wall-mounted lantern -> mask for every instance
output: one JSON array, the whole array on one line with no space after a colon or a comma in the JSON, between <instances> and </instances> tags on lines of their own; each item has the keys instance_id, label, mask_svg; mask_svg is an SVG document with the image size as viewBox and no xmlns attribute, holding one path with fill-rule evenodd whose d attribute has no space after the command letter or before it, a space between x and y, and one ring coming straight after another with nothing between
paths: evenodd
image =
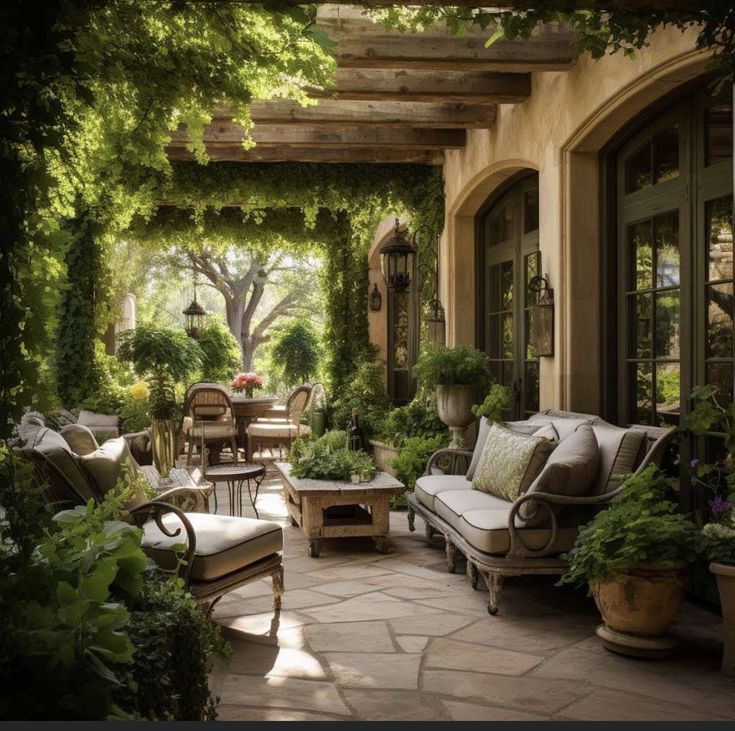
<instances>
[{"instance_id":1,"label":"wall-mounted lantern","mask_svg":"<svg viewBox=\"0 0 735 731\"><path fill-rule=\"evenodd\" d=\"M192 302L189 305L183 312L185 319L185 329L188 335L193 338L197 338L202 330L207 314L206 310L197 302L196 293L197 281L195 275L193 283L194 293Z\"/></svg>"},{"instance_id":2,"label":"wall-mounted lantern","mask_svg":"<svg viewBox=\"0 0 735 731\"><path fill-rule=\"evenodd\" d=\"M410 286L416 252L415 247L408 242L400 228L400 222L396 217L394 234L380 250L382 271L388 289L398 292L404 291Z\"/></svg>"},{"instance_id":3,"label":"wall-mounted lantern","mask_svg":"<svg viewBox=\"0 0 735 731\"><path fill-rule=\"evenodd\" d=\"M369 306L371 311L375 312L379 312L382 307L382 295L378 288L377 283L374 283L373 288L369 296Z\"/></svg>"},{"instance_id":4,"label":"wall-mounted lantern","mask_svg":"<svg viewBox=\"0 0 735 731\"><path fill-rule=\"evenodd\" d=\"M429 344L444 346L446 339L446 332L445 311L439 300L435 298L429 302L429 312L426 319L427 327L427 338Z\"/></svg>"},{"instance_id":5,"label":"wall-mounted lantern","mask_svg":"<svg viewBox=\"0 0 735 731\"><path fill-rule=\"evenodd\" d=\"M528 289L536 293L536 302L529 306L529 331L528 335L529 345L534 349L537 356L542 357L554 356L554 293L546 278L537 275L528 282Z\"/></svg>"}]
</instances>

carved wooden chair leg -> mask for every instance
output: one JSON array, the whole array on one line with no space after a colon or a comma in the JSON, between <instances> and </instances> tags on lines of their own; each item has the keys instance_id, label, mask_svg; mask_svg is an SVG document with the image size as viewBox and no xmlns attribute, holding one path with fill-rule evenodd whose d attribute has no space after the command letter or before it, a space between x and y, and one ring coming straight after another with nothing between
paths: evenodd
<instances>
[{"instance_id":1,"label":"carved wooden chair leg","mask_svg":"<svg viewBox=\"0 0 735 731\"><path fill-rule=\"evenodd\" d=\"M431 524L427 522L425 524L425 535L430 544L436 532L435 528Z\"/></svg>"},{"instance_id":2,"label":"carved wooden chair leg","mask_svg":"<svg viewBox=\"0 0 735 731\"><path fill-rule=\"evenodd\" d=\"M408 527L410 532L415 532L415 512L410 505L408 506L407 515Z\"/></svg>"},{"instance_id":3,"label":"carved wooden chair leg","mask_svg":"<svg viewBox=\"0 0 735 731\"><path fill-rule=\"evenodd\" d=\"M274 610L278 612L281 608L283 594L285 589L284 584L284 573L283 566L279 566L277 570L272 575Z\"/></svg>"},{"instance_id":4,"label":"carved wooden chair leg","mask_svg":"<svg viewBox=\"0 0 735 731\"><path fill-rule=\"evenodd\" d=\"M222 597L220 595L207 604L206 613L207 618L211 618L211 616L216 605Z\"/></svg>"},{"instance_id":5,"label":"carved wooden chair leg","mask_svg":"<svg viewBox=\"0 0 735 731\"><path fill-rule=\"evenodd\" d=\"M475 564L468 558L467 561L467 573L470 584L475 591L479 590L479 579L480 577L479 572Z\"/></svg>"},{"instance_id":6,"label":"carved wooden chair leg","mask_svg":"<svg viewBox=\"0 0 735 731\"><path fill-rule=\"evenodd\" d=\"M491 573L484 577L490 595L487 608L490 615L496 615L498 612L500 595L502 591L503 583L503 576L501 575Z\"/></svg>"},{"instance_id":7,"label":"carved wooden chair leg","mask_svg":"<svg viewBox=\"0 0 735 731\"><path fill-rule=\"evenodd\" d=\"M447 537L446 542L446 554L447 568L449 573L455 573L456 569L456 560L458 551L455 545Z\"/></svg>"}]
</instances>

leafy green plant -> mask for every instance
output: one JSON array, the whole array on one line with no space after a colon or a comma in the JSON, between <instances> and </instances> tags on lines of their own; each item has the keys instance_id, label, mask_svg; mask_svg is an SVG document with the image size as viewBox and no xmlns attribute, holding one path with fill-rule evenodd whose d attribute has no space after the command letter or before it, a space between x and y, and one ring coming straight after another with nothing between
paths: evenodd
<instances>
[{"instance_id":1,"label":"leafy green plant","mask_svg":"<svg viewBox=\"0 0 735 731\"><path fill-rule=\"evenodd\" d=\"M228 328L221 320L210 316L198 335L197 341L202 352L201 371L201 380L210 382L229 381L240 368L241 360L240 348L237 341Z\"/></svg>"},{"instance_id":2,"label":"leafy green plant","mask_svg":"<svg viewBox=\"0 0 735 731\"><path fill-rule=\"evenodd\" d=\"M344 388L339 397L334 400L332 407L331 422L333 427L339 429L345 429L350 419L353 409L357 411L366 438L370 438L378 429L390 407L390 401L385 388L384 377L384 368L381 364L369 361L363 361L358 367L354 376Z\"/></svg>"},{"instance_id":3,"label":"leafy green plant","mask_svg":"<svg viewBox=\"0 0 735 731\"><path fill-rule=\"evenodd\" d=\"M478 418L485 417L490 422L497 422L503 420L503 413L510 407L510 396L507 387L496 383L490 387L489 391L482 404L473 406L472 413Z\"/></svg>"},{"instance_id":4,"label":"leafy green plant","mask_svg":"<svg viewBox=\"0 0 735 731\"><path fill-rule=\"evenodd\" d=\"M353 475L360 475L362 481L370 480L375 473L375 466L370 456L363 452L348 450L347 445L347 434L343 431L328 431L318 439L296 439L289 453L289 459L292 465L291 472L295 477L328 480L350 481Z\"/></svg>"},{"instance_id":5,"label":"leafy green plant","mask_svg":"<svg viewBox=\"0 0 735 731\"><path fill-rule=\"evenodd\" d=\"M378 439L394 447L401 447L410 437L434 437L446 433L446 427L439 418L433 398L419 393L413 400L404 406L393 409L387 414L376 435Z\"/></svg>"},{"instance_id":6,"label":"leafy green plant","mask_svg":"<svg viewBox=\"0 0 735 731\"><path fill-rule=\"evenodd\" d=\"M276 365L285 384L289 386L299 385L308 381L316 373L319 361L320 351L318 339L312 327L308 322L301 320L294 320L284 327L277 337L271 349L271 359Z\"/></svg>"},{"instance_id":7,"label":"leafy green plant","mask_svg":"<svg viewBox=\"0 0 735 731\"><path fill-rule=\"evenodd\" d=\"M203 359L203 353L198 343L181 330L156 326L152 324L141 324L133 330L124 331L119 337L120 346L118 354L121 359L132 362L137 373L142 376L147 376L150 386L150 414L153 419L172 419L176 409L175 383L185 381L189 375L201 366Z\"/></svg>"},{"instance_id":8,"label":"leafy green plant","mask_svg":"<svg viewBox=\"0 0 735 731\"><path fill-rule=\"evenodd\" d=\"M405 440L399 455L390 461L390 466L396 471L396 477L410 489L414 488L416 480L424 473L430 456L436 451L446 445L447 438L443 435L437 435L432 437L411 437Z\"/></svg>"},{"instance_id":9,"label":"leafy green plant","mask_svg":"<svg viewBox=\"0 0 735 731\"><path fill-rule=\"evenodd\" d=\"M653 465L639 474L626 476L626 489L612 500L610 506L581 528L574 547L569 553L569 569L560 580L560 584L591 585L603 581L637 564L650 564L662 567L674 567L692 562L704 546L701 534L694 523L679 511L677 506L667 495L671 481Z\"/></svg>"},{"instance_id":10,"label":"leafy green plant","mask_svg":"<svg viewBox=\"0 0 735 731\"><path fill-rule=\"evenodd\" d=\"M457 385L476 385L483 388L488 382L490 377L487 356L477 349L463 345L455 347L448 347L437 345L430 345L423 351L413 371L423 389L431 390L440 385L448 386Z\"/></svg>"}]
</instances>

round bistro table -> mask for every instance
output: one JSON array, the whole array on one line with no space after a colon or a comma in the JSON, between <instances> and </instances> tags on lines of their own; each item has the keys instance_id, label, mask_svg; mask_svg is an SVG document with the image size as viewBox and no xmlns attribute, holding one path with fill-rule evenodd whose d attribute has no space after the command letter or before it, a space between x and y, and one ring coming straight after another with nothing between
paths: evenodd
<instances>
[{"instance_id":1,"label":"round bistro table","mask_svg":"<svg viewBox=\"0 0 735 731\"><path fill-rule=\"evenodd\" d=\"M248 496L257 518L259 518L256 502L260 486L266 474L266 468L264 464L258 463L228 463L217 465L207 468L203 478L215 484L214 498L216 514L218 507L216 488L216 483L223 482L227 484L230 503L230 515L242 517L242 494L243 484L247 483ZM253 495L251 487L251 481L255 483L255 490Z\"/></svg>"}]
</instances>

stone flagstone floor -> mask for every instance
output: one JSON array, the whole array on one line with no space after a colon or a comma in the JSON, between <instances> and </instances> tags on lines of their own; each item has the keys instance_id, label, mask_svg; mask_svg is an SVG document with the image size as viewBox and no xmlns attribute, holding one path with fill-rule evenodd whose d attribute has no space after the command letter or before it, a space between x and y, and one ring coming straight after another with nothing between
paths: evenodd
<instances>
[{"instance_id":1,"label":"stone flagstone floor","mask_svg":"<svg viewBox=\"0 0 735 731\"><path fill-rule=\"evenodd\" d=\"M497 617L486 614L486 592L473 592L464 574L447 574L441 539L428 546L420 518L415 533L408 533L405 512L391 513L391 530L396 552L388 556L376 552L369 541L326 542L320 559L309 559L301 530L289 526L277 477L269 472L258 499L259 517L279 521L285 528L285 593L279 617L273 614L270 581L255 582L223 598L213 613L233 647L232 660L216 666L210 679L214 694L220 697L220 720L735 720L735 679L719 674L722 625L718 616L686 603L674 628L684 645L676 658L657 662L622 658L603 650L593 632L600 620L593 603L580 592L556 588L548 577L529 577L508 582ZM226 488L218 490L220 512L227 512Z\"/></svg>"}]
</instances>

